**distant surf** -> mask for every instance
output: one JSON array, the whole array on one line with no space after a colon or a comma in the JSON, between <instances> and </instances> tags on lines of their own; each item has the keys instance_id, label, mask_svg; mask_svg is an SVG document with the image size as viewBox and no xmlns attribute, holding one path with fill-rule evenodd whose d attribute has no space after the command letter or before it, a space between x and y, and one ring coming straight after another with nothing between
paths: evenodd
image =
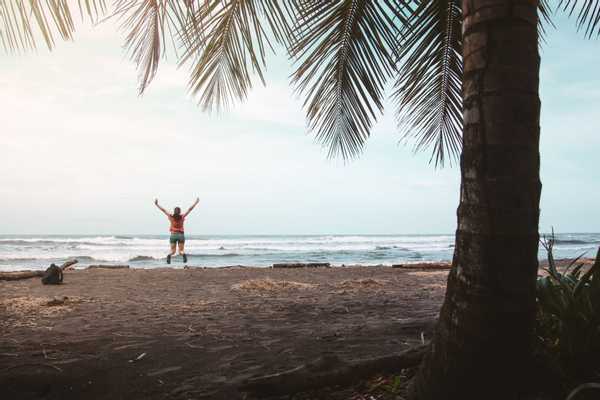
<instances>
[{"instance_id":1,"label":"distant surf","mask_svg":"<svg viewBox=\"0 0 600 400\"><path fill-rule=\"evenodd\" d=\"M453 257L454 235L228 235L224 236L210 235L186 235L186 247L189 265L215 267L232 265L269 266L275 263L312 262L328 262L334 265L368 265L377 264L390 265L400 263L450 261ZM93 264L129 264L134 268L151 268L163 266L169 247L168 236L164 235L0 235L0 271L45 268L51 263L61 263L68 259L77 258L81 267ZM585 252L591 257L600 242L600 234L560 234L556 236L555 254L557 258L575 257ZM182 263L180 258L174 258L174 264ZM546 258L541 248L540 259Z\"/></svg>"}]
</instances>

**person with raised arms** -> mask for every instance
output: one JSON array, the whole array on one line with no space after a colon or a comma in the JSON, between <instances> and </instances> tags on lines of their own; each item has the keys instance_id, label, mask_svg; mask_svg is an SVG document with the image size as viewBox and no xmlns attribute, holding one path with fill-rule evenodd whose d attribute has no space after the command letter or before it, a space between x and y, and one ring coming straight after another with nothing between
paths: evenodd
<instances>
[{"instance_id":1,"label":"person with raised arms","mask_svg":"<svg viewBox=\"0 0 600 400\"><path fill-rule=\"evenodd\" d=\"M187 264L187 256L185 253L185 244L184 223L185 219L199 202L199 198L197 198L193 205L182 215L180 207L175 207L173 213L171 214L158 204L158 199L155 199L155 204L168 218L170 222L170 236L169 240L170 244L170 252L167 256L167 264L171 264L171 257L175 255L177 248L179 253L183 258L183 262Z\"/></svg>"}]
</instances>

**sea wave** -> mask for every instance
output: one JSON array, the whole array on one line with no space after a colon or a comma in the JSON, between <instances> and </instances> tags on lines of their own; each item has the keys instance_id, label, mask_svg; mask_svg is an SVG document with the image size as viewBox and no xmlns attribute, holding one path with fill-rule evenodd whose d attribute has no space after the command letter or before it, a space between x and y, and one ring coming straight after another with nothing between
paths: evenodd
<instances>
[{"instance_id":1,"label":"sea wave","mask_svg":"<svg viewBox=\"0 0 600 400\"><path fill-rule=\"evenodd\" d=\"M411 251L408 248L395 245L392 245L388 246L375 246L375 250L392 250L407 251Z\"/></svg>"},{"instance_id":2,"label":"sea wave","mask_svg":"<svg viewBox=\"0 0 600 400\"><path fill-rule=\"evenodd\" d=\"M111 260L100 259L89 256L71 256L67 257L8 257L0 258L0 262L8 263L17 262L35 262L37 261L42 262L47 261L47 262L70 259L74 259L80 262L110 262Z\"/></svg>"},{"instance_id":3,"label":"sea wave","mask_svg":"<svg viewBox=\"0 0 600 400\"><path fill-rule=\"evenodd\" d=\"M244 254L236 253L224 253L218 254L220 253L214 254L199 254L187 253L187 256L193 258L214 258L231 257L235 257L244 256Z\"/></svg>"},{"instance_id":4,"label":"sea wave","mask_svg":"<svg viewBox=\"0 0 600 400\"><path fill-rule=\"evenodd\" d=\"M77 240L50 240L42 239L38 240L30 239L0 239L0 246L16 246L31 247L54 246L75 246L79 245L92 246L104 247L127 246L127 243L119 242L106 243L106 242L85 241Z\"/></svg>"}]
</instances>

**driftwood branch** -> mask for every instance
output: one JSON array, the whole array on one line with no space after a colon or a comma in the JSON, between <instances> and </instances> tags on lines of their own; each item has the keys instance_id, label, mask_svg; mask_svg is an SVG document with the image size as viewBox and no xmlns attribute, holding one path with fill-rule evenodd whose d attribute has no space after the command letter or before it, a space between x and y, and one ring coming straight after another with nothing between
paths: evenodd
<instances>
[{"instance_id":1,"label":"driftwood branch","mask_svg":"<svg viewBox=\"0 0 600 400\"><path fill-rule=\"evenodd\" d=\"M451 263L416 263L414 264L395 264L391 267L396 268L410 270L416 270L425 271L432 270L430 271L439 270L447 270L451 269Z\"/></svg>"},{"instance_id":2,"label":"driftwood branch","mask_svg":"<svg viewBox=\"0 0 600 400\"><path fill-rule=\"evenodd\" d=\"M75 259L67 261L60 266L60 269L63 271L67 270L72 268L72 266L78 263L78 260Z\"/></svg>"},{"instance_id":3,"label":"driftwood branch","mask_svg":"<svg viewBox=\"0 0 600 400\"><path fill-rule=\"evenodd\" d=\"M272 265L272 268L306 268L304 267L311 268L318 268L322 267L327 268L331 266L330 263L276 263Z\"/></svg>"},{"instance_id":4,"label":"driftwood branch","mask_svg":"<svg viewBox=\"0 0 600 400\"><path fill-rule=\"evenodd\" d=\"M27 279L37 277L41 277L44 275L44 271L37 271L25 270L27 271L4 272L0 272L0 281L12 281L16 280Z\"/></svg>"},{"instance_id":5,"label":"driftwood branch","mask_svg":"<svg viewBox=\"0 0 600 400\"><path fill-rule=\"evenodd\" d=\"M273 395L290 394L329 386L346 385L361 379L367 378L378 373L388 373L397 372L403 369L417 366L425 355L428 345L420 345L408 349L398 354L377 358L366 359L350 362L346 362L333 355L323 356L315 361L290 370L270 375L249 379L240 386L241 391L262 395Z\"/></svg>"},{"instance_id":6,"label":"driftwood branch","mask_svg":"<svg viewBox=\"0 0 600 400\"><path fill-rule=\"evenodd\" d=\"M129 265L116 265L104 264L100 264L98 265L91 265L86 268L89 269L128 269L130 268Z\"/></svg>"},{"instance_id":7,"label":"driftwood branch","mask_svg":"<svg viewBox=\"0 0 600 400\"><path fill-rule=\"evenodd\" d=\"M0 272L0 281L10 281L42 277L46 271L40 270L38 271L26 270L24 271L4 272ZM64 271L68 269L74 265L78 263L78 260L68 260L59 267L60 269Z\"/></svg>"}]
</instances>

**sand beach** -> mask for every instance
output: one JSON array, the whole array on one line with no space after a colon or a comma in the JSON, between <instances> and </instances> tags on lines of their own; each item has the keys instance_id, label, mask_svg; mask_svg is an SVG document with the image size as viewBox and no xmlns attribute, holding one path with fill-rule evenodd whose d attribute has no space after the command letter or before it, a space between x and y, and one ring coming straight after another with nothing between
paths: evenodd
<instances>
[{"instance_id":1,"label":"sand beach","mask_svg":"<svg viewBox=\"0 0 600 400\"><path fill-rule=\"evenodd\" d=\"M238 388L245 379L293 368L324 354L334 354L347 361L398 352L429 338L432 324L443 299L447 270L428 268L361 267L276 269L266 268L116 269L66 270L62 285L41 285L39 278L0 282L0 385L8 399L136 399L245 398Z\"/></svg>"}]
</instances>

